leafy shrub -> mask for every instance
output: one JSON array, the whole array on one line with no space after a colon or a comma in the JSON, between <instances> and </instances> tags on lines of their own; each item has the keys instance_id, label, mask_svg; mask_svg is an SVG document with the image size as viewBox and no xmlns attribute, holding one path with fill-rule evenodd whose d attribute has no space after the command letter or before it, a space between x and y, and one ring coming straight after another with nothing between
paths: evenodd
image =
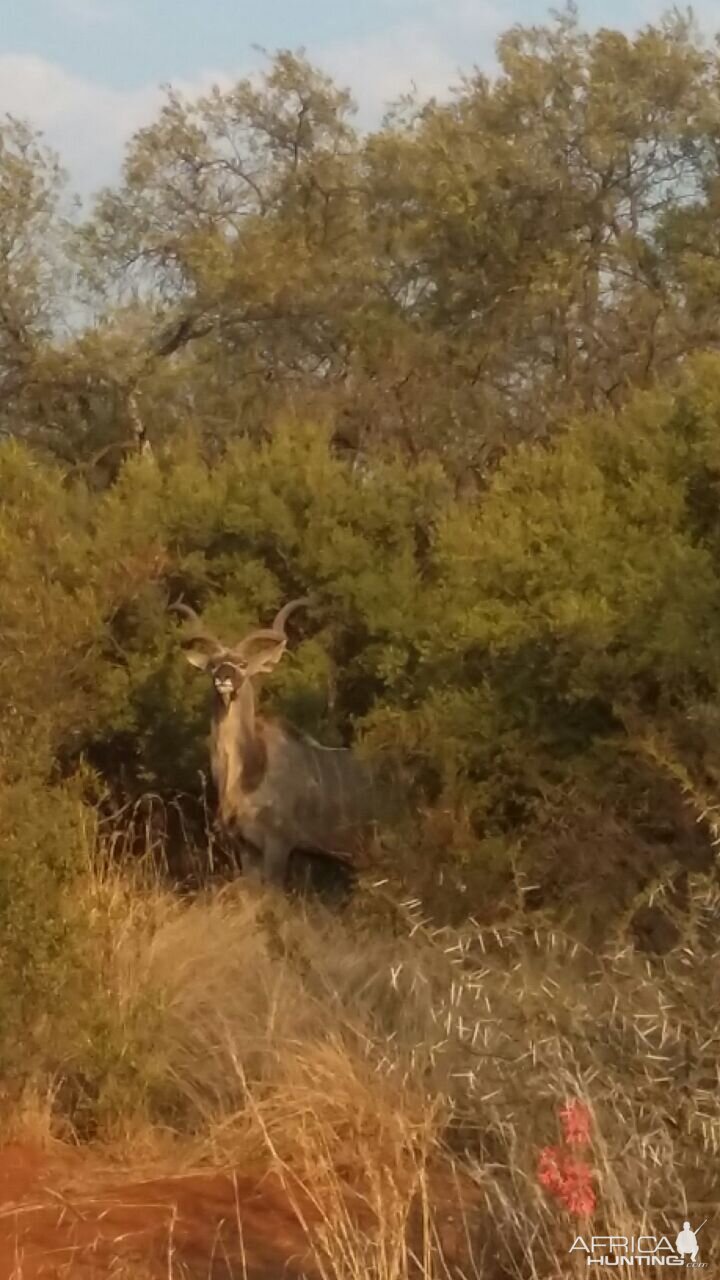
<instances>
[{"instance_id":1,"label":"leafy shrub","mask_svg":"<svg viewBox=\"0 0 720 1280\"><path fill-rule=\"evenodd\" d=\"M528 868L554 822L572 826L574 814L606 811L610 793L615 822L638 831L638 815L655 805L678 850L689 849L676 765L701 786L720 773L720 741L712 714L720 677L716 624L720 611L716 438L720 396L717 362L709 358L690 366L677 387L638 396L621 415L580 419L548 447L521 448L499 468L481 503L458 499L440 467L379 459L362 474L333 455L325 430L283 421L264 445L239 442L211 461L191 436L153 458L128 462L112 488L96 495L12 444L0 451L6 499L0 521L7 587L0 604L5 641L0 677L11 714L4 720L2 767L9 782L31 769L39 779L71 771L86 754L121 801L151 790L167 800L180 791L199 797L207 767L208 689L178 654L178 622L166 605L177 594L202 611L209 626L229 640L267 618L284 600L310 590L316 603L294 619L292 648L264 694L268 703L329 743L357 741L403 758L418 804L419 828L406 869L445 868L458 885L490 874L501 886L522 847Z\"/></svg>"}]
</instances>

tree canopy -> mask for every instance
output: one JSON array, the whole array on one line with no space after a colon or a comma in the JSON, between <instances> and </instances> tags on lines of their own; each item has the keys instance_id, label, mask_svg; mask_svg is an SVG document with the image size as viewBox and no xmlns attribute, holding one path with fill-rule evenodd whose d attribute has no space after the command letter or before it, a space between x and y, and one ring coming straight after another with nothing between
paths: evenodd
<instances>
[{"instance_id":1,"label":"tree canopy","mask_svg":"<svg viewBox=\"0 0 720 1280\"><path fill-rule=\"evenodd\" d=\"M89 217L78 228L60 217L57 164L27 129L13 121L3 129L0 153L5 275L1 341L5 429L45 442L61 457L87 457L127 436L127 394L137 387L155 438L166 439L192 421L213 445L243 435L261 439L275 413L291 408L330 423L337 448L353 452L391 448L416 458L430 450L460 477L482 479L505 451L521 440L541 439L577 411L620 407L634 388L672 374L687 356L715 344L717 292L712 283L720 117L718 52L702 44L690 19L676 13L630 37L606 28L587 34L570 8L540 28L511 28L498 43L498 75L471 74L444 102L410 100L369 133L357 131L352 100L301 55L279 52L261 78L190 101L171 91L156 122L138 132L127 148L121 182L99 195ZM68 310L79 318L69 338L58 322ZM64 264L74 274L74 295L56 269Z\"/></svg>"}]
</instances>

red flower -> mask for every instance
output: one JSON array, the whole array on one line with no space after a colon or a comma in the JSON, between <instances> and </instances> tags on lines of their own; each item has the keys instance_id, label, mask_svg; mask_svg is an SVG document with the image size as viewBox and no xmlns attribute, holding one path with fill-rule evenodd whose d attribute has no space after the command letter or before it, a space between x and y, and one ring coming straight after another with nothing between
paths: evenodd
<instances>
[{"instance_id":1,"label":"red flower","mask_svg":"<svg viewBox=\"0 0 720 1280\"><path fill-rule=\"evenodd\" d=\"M559 1113L563 1129L565 1143L570 1147L585 1146L589 1144L591 1131L591 1118L589 1110L583 1103L576 1100L568 1103Z\"/></svg>"},{"instance_id":2,"label":"red flower","mask_svg":"<svg viewBox=\"0 0 720 1280\"><path fill-rule=\"evenodd\" d=\"M558 1147L545 1147L540 1154L537 1175L539 1183L556 1196L561 1193L563 1179L561 1169L562 1154Z\"/></svg>"},{"instance_id":3,"label":"red flower","mask_svg":"<svg viewBox=\"0 0 720 1280\"><path fill-rule=\"evenodd\" d=\"M546 1147L541 1151L537 1171L538 1180L569 1212L581 1216L587 1216L595 1210L596 1198L592 1182L592 1171L586 1162L578 1159L558 1147Z\"/></svg>"},{"instance_id":4,"label":"red flower","mask_svg":"<svg viewBox=\"0 0 720 1280\"><path fill-rule=\"evenodd\" d=\"M559 1114L563 1132L563 1142L556 1146L546 1146L540 1153L537 1169L538 1182L571 1213L581 1216L592 1214L596 1206L596 1196L593 1184L593 1171L586 1161L574 1154L573 1149L589 1147L591 1140L591 1116L588 1106L575 1100L566 1104Z\"/></svg>"}]
</instances>

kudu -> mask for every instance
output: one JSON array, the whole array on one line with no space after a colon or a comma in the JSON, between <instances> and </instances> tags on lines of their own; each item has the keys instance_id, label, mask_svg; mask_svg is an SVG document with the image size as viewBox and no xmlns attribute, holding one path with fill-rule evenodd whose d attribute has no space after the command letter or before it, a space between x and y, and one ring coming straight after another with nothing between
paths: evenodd
<instances>
[{"instance_id":1,"label":"kudu","mask_svg":"<svg viewBox=\"0 0 720 1280\"><path fill-rule=\"evenodd\" d=\"M263 879L280 884L285 881L289 855L295 849L328 855L352 865L354 855L387 804L388 792L377 785L373 769L347 748L327 748L278 719L257 714L254 681L275 669L287 646L286 622L291 612L308 601L304 598L287 603L277 614L269 628L252 631L231 647L226 647L204 627L196 612L180 602L170 606L194 623L194 630L182 644L188 662L211 675L214 692L211 743L212 771L218 794L220 824L227 832L242 837L241 859L244 871L254 870L260 853Z\"/></svg>"}]
</instances>

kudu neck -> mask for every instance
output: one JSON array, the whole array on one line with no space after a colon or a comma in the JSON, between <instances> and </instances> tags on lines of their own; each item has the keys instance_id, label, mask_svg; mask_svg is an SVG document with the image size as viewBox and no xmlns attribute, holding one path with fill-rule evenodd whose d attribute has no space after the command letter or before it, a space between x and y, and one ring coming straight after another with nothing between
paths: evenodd
<instances>
[{"instance_id":1,"label":"kudu neck","mask_svg":"<svg viewBox=\"0 0 720 1280\"><path fill-rule=\"evenodd\" d=\"M230 730L235 734L244 739L250 739L254 737L256 729L255 695L250 679L245 679L241 685L235 697L229 704L225 703L219 694L217 695L216 714L216 721L219 728Z\"/></svg>"}]
</instances>

